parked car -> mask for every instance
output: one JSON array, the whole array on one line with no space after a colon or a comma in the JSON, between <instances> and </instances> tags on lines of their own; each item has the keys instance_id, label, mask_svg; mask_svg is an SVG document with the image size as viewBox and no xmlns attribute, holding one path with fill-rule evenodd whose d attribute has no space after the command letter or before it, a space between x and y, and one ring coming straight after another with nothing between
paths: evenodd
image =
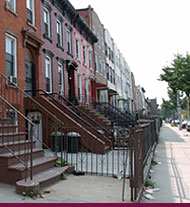
<instances>
[{"instance_id":1,"label":"parked car","mask_svg":"<svg viewBox=\"0 0 190 207\"><path fill-rule=\"evenodd\" d=\"M190 131L190 121L187 121L186 126L186 130L189 131Z\"/></svg>"},{"instance_id":2,"label":"parked car","mask_svg":"<svg viewBox=\"0 0 190 207\"><path fill-rule=\"evenodd\" d=\"M188 120L183 120L182 123L181 127L184 129L186 128L186 123L187 125Z\"/></svg>"}]
</instances>

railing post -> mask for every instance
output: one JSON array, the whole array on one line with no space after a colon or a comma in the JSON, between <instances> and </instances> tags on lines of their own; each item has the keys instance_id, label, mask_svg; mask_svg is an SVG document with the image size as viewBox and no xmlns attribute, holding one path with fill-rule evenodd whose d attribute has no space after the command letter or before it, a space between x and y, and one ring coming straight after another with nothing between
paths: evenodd
<instances>
[{"instance_id":1,"label":"railing post","mask_svg":"<svg viewBox=\"0 0 190 207\"><path fill-rule=\"evenodd\" d=\"M30 179L33 180L33 125L31 125L30 132Z\"/></svg>"}]
</instances>

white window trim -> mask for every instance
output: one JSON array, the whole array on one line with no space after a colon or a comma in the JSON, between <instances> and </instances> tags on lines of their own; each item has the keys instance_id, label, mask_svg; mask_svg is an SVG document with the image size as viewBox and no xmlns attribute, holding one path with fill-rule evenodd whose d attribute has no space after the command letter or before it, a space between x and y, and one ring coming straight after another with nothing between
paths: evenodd
<instances>
[{"instance_id":1,"label":"white window trim","mask_svg":"<svg viewBox=\"0 0 190 207\"><path fill-rule=\"evenodd\" d=\"M87 48L86 44L83 43L83 61L85 66L87 66ZM84 59L84 55L85 53L85 57ZM84 51L84 49L85 49L85 50Z\"/></svg>"},{"instance_id":2,"label":"white window trim","mask_svg":"<svg viewBox=\"0 0 190 207\"><path fill-rule=\"evenodd\" d=\"M77 55L77 50L76 53L76 57L78 61L81 61L81 53L80 55L81 51L81 47L80 38L77 37L77 34L76 37L76 45L78 41L79 45L78 46L79 51L78 52L78 58ZM77 49L77 48L76 47L76 49Z\"/></svg>"},{"instance_id":3,"label":"white window trim","mask_svg":"<svg viewBox=\"0 0 190 207\"><path fill-rule=\"evenodd\" d=\"M61 82L62 82L61 86L61 90L58 91L61 92L60 95L64 95L64 74L63 65L60 63L58 63L58 74L60 71L60 69L62 74L61 79L62 79Z\"/></svg>"},{"instance_id":4,"label":"white window trim","mask_svg":"<svg viewBox=\"0 0 190 207\"><path fill-rule=\"evenodd\" d=\"M49 70L50 74L50 78L49 76L50 80L50 91L47 91L47 93L52 93L53 89L52 76L52 60L50 56L49 58L48 54L46 57L45 55L45 77L47 77L47 73L46 62L47 58L48 59L50 63L50 72Z\"/></svg>"},{"instance_id":5,"label":"white window trim","mask_svg":"<svg viewBox=\"0 0 190 207\"><path fill-rule=\"evenodd\" d=\"M102 61L102 59L100 55L99 58L99 73L102 74L103 74ZM101 68L100 66L101 64Z\"/></svg>"},{"instance_id":6,"label":"white window trim","mask_svg":"<svg viewBox=\"0 0 190 207\"><path fill-rule=\"evenodd\" d=\"M30 0L32 1L32 11L31 9L32 13L32 23L33 21L32 25L35 26L35 7L34 0ZM30 22L29 24L31 24ZM28 1L29 0L27 0L27 1ZM28 7L28 9L29 9L29 8Z\"/></svg>"},{"instance_id":7,"label":"white window trim","mask_svg":"<svg viewBox=\"0 0 190 207\"><path fill-rule=\"evenodd\" d=\"M48 27L48 34L47 34L50 39L51 35L51 30L50 17L50 12L45 6L44 9L44 13L46 11L48 15L48 25L47 23ZM44 20L44 25L46 22L45 21L45 17Z\"/></svg>"},{"instance_id":8,"label":"white window trim","mask_svg":"<svg viewBox=\"0 0 190 207\"><path fill-rule=\"evenodd\" d=\"M78 84L79 92L81 93L78 94L79 102L82 102L83 100L83 99L82 95L83 97L82 92L82 77L79 73L77 79L78 80ZM80 84L79 82L80 79Z\"/></svg>"},{"instance_id":9,"label":"white window trim","mask_svg":"<svg viewBox=\"0 0 190 207\"><path fill-rule=\"evenodd\" d=\"M69 41L70 45L70 47L68 47L68 53L71 54L72 54L72 33L68 28L67 31L67 46Z\"/></svg>"},{"instance_id":10,"label":"white window trim","mask_svg":"<svg viewBox=\"0 0 190 207\"><path fill-rule=\"evenodd\" d=\"M88 78L85 78L84 85L85 83L85 94L87 90L87 94L86 95L88 96L85 97L85 101L88 105L89 101L89 95L88 82ZM87 99L86 100L86 98L87 98Z\"/></svg>"},{"instance_id":11,"label":"white window trim","mask_svg":"<svg viewBox=\"0 0 190 207\"><path fill-rule=\"evenodd\" d=\"M12 36L7 33L6 34L5 36L13 40L14 42L14 52L13 50L14 54L14 64L15 62L14 67L14 72L13 70L14 77L17 77L17 39L16 38ZM5 52L6 50L6 43L5 45ZM6 37L5 39L5 44L6 42Z\"/></svg>"},{"instance_id":12,"label":"white window trim","mask_svg":"<svg viewBox=\"0 0 190 207\"><path fill-rule=\"evenodd\" d=\"M62 24L57 18L56 23L57 34L59 34L61 39L60 41L60 45L62 48L63 44L63 35L62 28ZM57 27L58 23L60 27L60 33L58 33L58 28L57 30L58 25Z\"/></svg>"}]
</instances>

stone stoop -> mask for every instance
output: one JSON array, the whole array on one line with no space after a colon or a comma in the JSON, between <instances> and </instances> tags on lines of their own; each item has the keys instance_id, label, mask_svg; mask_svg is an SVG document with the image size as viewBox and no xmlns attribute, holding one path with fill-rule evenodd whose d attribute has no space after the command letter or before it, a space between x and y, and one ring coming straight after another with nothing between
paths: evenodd
<instances>
[{"instance_id":1,"label":"stone stoop","mask_svg":"<svg viewBox=\"0 0 190 207\"><path fill-rule=\"evenodd\" d=\"M1 166L0 175L0 182L9 184L16 185L16 192L21 193L29 189L33 189L38 187L40 188L53 183L61 179L62 173L72 173L74 170L74 166L54 167L56 162L57 157L46 157L43 149L39 149L35 148L36 141L34 140L32 145L33 157L32 156L33 164L33 169L32 167L33 175L33 180L30 180L29 175L29 170L18 160L27 161L28 168L30 165L30 150L29 150L31 146L30 142L26 138L27 133L23 132L17 132L17 126L8 126L8 120L4 119L0 121L0 168ZM24 180L27 174L27 181Z\"/></svg>"},{"instance_id":2,"label":"stone stoop","mask_svg":"<svg viewBox=\"0 0 190 207\"><path fill-rule=\"evenodd\" d=\"M20 180L16 182L16 191L18 194L22 194L22 193L27 191L28 190L40 189L51 184L56 182L60 180L63 173L69 174L74 172L74 166L65 166L63 167L53 167L46 170L42 172L38 173L34 175L32 180L25 181L25 179Z\"/></svg>"}]
</instances>

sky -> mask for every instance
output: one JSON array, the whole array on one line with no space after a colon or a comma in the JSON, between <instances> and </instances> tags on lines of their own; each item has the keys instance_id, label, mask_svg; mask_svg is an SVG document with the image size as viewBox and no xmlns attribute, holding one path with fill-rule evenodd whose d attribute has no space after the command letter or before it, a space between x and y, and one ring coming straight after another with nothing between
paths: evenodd
<instances>
[{"instance_id":1,"label":"sky","mask_svg":"<svg viewBox=\"0 0 190 207\"><path fill-rule=\"evenodd\" d=\"M70 0L71 4L77 9L82 8L87 8L90 4L98 15L105 28L108 29L111 35L124 57L135 77L135 81L136 85L141 85L145 90L145 96L150 99L157 98L158 105L162 103L162 98L168 101L167 90L167 83L158 80L164 66L169 66L173 59L175 54L179 53L185 55L188 51L190 54L190 0L109 0Z\"/></svg>"}]
</instances>

